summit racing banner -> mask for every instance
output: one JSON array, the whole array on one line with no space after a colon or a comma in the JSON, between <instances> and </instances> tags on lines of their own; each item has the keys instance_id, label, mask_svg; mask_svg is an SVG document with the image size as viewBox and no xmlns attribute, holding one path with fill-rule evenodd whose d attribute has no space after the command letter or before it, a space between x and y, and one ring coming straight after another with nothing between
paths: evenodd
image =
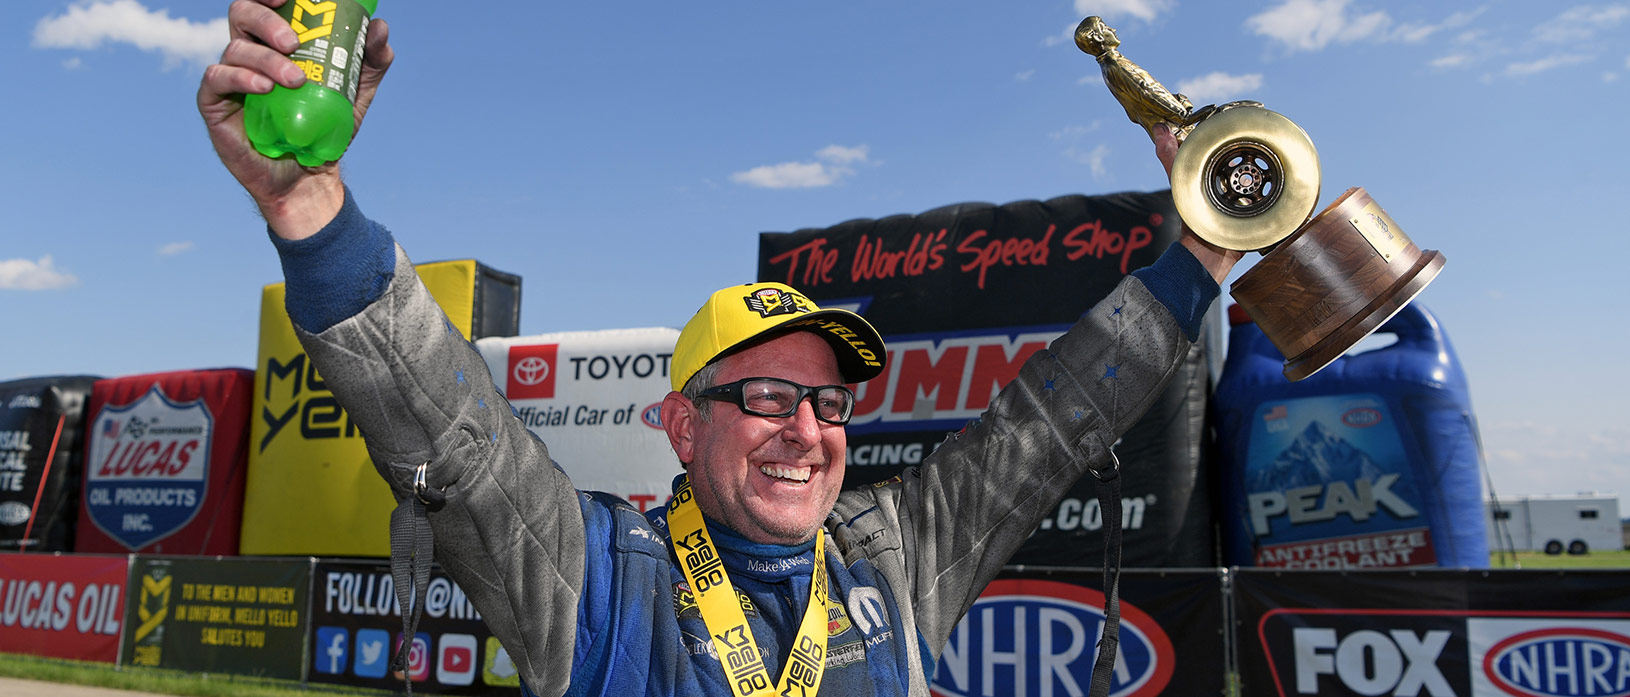
<instances>
[{"instance_id":1,"label":"summit racing banner","mask_svg":"<svg viewBox=\"0 0 1630 697\"><path fill-rule=\"evenodd\" d=\"M1472 695L1535 697L1630 695L1630 596L1624 571L1437 570L1328 572L1267 570L1238 568L1234 583L1241 695L1377 695L1446 697Z\"/></svg>"},{"instance_id":2,"label":"summit racing banner","mask_svg":"<svg viewBox=\"0 0 1630 697\"><path fill-rule=\"evenodd\" d=\"M857 403L850 425L845 488L855 488L894 477L904 468L921 464L946 437L980 416L1031 355L1044 349L1133 270L1153 263L1181 232L1169 192L1063 197L1001 205L969 203L877 220L853 220L830 228L761 234L758 279L788 283L825 307L842 307L861 313L881 332L889 348L884 375L856 387ZM1207 347L1219 343L1220 321L1214 318L1167 388L1115 449L1121 462L1126 566L1195 567L1213 564L1209 475L1202 458L1211 361ZM1094 480L1087 478L1062 494L1062 502L1012 560L1016 563L1044 565L1091 565L1102 557L1102 507Z\"/></svg>"},{"instance_id":3,"label":"summit racing banner","mask_svg":"<svg viewBox=\"0 0 1630 697\"><path fill-rule=\"evenodd\" d=\"M111 663L116 662L124 614L125 587L129 566L129 556L0 553L0 653L15 653Z\"/></svg>"},{"instance_id":4,"label":"summit racing banner","mask_svg":"<svg viewBox=\"0 0 1630 697\"><path fill-rule=\"evenodd\" d=\"M1083 695L1090 683L1105 619L1102 572L1008 572L990 584L955 628L940 657L930 689L938 697ZM1115 697L1224 694L1224 676L1222 571L1217 568L1167 571L1127 570L1121 576L1120 646L1115 659L1109 694Z\"/></svg>"}]
</instances>

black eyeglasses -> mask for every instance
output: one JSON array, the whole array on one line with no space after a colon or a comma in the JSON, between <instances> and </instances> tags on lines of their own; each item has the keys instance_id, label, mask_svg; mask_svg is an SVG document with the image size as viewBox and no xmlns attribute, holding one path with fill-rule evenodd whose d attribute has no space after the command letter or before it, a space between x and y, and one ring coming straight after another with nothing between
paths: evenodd
<instances>
[{"instance_id":1,"label":"black eyeglasses","mask_svg":"<svg viewBox=\"0 0 1630 697\"><path fill-rule=\"evenodd\" d=\"M708 388L697 394L698 398L733 402L746 414L769 417L785 417L793 415L806 396L811 398L814 416L820 421L841 425L849 421L854 407L855 395L843 385L806 386L778 378L754 377Z\"/></svg>"}]
</instances>

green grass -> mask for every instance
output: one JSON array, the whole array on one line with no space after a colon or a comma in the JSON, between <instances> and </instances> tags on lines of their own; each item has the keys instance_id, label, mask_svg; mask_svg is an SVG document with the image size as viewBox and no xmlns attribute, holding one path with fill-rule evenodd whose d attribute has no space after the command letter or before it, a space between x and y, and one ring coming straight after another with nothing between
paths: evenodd
<instances>
[{"instance_id":1,"label":"green grass","mask_svg":"<svg viewBox=\"0 0 1630 697\"><path fill-rule=\"evenodd\" d=\"M1542 552L1517 552L1514 560L1510 554L1505 555L1503 561L1499 553L1490 553L1491 568L1559 569L1576 568L1614 568L1630 570L1630 550L1613 550L1611 551L1592 551L1584 555L1547 555Z\"/></svg>"},{"instance_id":2,"label":"green grass","mask_svg":"<svg viewBox=\"0 0 1630 697\"><path fill-rule=\"evenodd\" d=\"M393 694L389 692L329 685L302 687L298 682L218 674L185 673L177 671L127 667L118 670L109 664L66 660L0 653L0 676L14 678L156 693L181 697L308 697L337 694L373 697Z\"/></svg>"}]
</instances>

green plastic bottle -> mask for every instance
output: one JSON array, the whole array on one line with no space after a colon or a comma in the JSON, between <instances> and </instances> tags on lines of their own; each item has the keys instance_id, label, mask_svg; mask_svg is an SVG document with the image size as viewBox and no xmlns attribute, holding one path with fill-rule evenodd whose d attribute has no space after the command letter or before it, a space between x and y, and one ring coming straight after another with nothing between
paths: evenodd
<instances>
[{"instance_id":1,"label":"green plastic bottle","mask_svg":"<svg viewBox=\"0 0 1630 697\"><path fill-rule=\"evenodd\" d=\"M377 0L288 0L278 11L300 38L300 45L289 58L307 74L307 80L299 89L289 89L277 84L269 94L247 94L244 103L244 127L249 140L258 152L272 159L292 153L302 166L316 166L339 159L345 152L355 132L353 109L361 69L368 21L377 8Z\"/></svg>"}]
</instances>

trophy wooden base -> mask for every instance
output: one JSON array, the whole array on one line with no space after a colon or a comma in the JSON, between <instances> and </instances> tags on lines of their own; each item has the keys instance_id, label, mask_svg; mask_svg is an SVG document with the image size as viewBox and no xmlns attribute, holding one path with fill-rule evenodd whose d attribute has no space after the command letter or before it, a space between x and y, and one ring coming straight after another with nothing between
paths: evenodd
<instances>
[{"instance_id":1,"label":"trophy wooden base","mask_svg":"<svg viewBox=\"0 0 1630 697\"><path fill-rule=\"evenodd\" d=\"M1296 382L1318 372L1391 318L1435 278L1446 261L1440 251L1419 249L1361 187L1350 189L1317 216L1266 253L1261 260L1230 287L1231 294L1285 357L1284 375Z\"/></svg>"}]
</instances>

